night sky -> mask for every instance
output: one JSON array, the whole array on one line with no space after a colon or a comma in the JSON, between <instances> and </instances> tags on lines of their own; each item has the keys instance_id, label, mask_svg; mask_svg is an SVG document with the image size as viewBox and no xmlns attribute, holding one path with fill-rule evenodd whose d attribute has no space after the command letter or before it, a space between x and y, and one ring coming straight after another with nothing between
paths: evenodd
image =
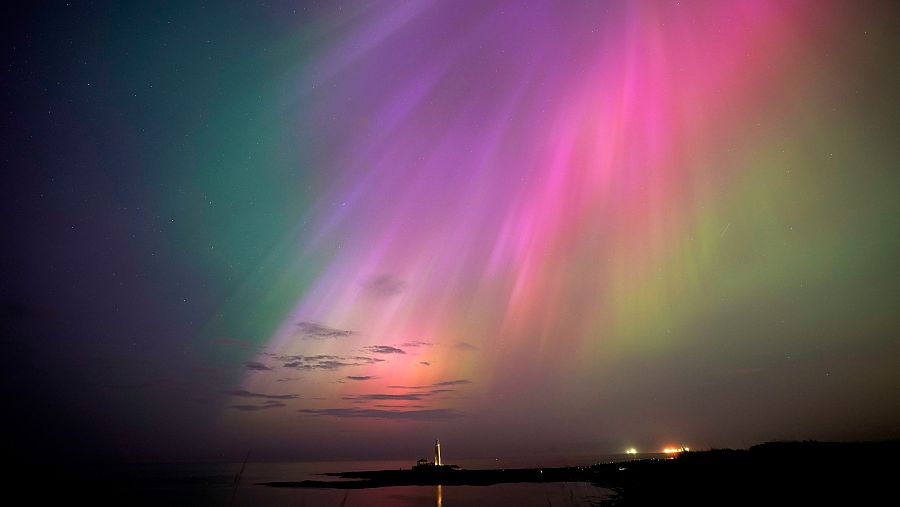
<instances>
[{"instance_id":1,"label":"night sky","mask_svg":"<svg viewBox=\"0 0 900 507\"><path fill-rule=\"evenodd\" d=\"M4 454L24 460L167 461L261 459L418 458L440 437L446 458L653 451L669 446L742 447L773 439L857 440L900 437L900 16L895 2L798 0L221 2L72 2L27 3L3 16L2 120L2 377Z\"/></svg>"}]
</instances>

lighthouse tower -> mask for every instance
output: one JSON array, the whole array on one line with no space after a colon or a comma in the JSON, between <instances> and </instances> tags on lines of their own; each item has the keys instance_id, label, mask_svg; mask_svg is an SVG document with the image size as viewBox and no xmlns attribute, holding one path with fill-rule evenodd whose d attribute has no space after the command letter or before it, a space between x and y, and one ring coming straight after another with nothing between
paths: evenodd
<instances>
[{"instance_id":1,"label":"lighthouse tower","mask_svg":"<svg viewBox=\"0 0 900 507\"><path fill-rule=\"evenodd\" d=\"M439 440L438 438L435 442L434 463L434 465L438 466L442 466L441 457L441 449Z\"/></svg>"}]
</instances>

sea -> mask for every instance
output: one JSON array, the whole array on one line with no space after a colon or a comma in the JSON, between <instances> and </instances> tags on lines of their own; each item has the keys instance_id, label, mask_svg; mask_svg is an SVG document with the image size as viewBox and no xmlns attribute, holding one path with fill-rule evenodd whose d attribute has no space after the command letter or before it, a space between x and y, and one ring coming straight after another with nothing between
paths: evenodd
<instances>
[{"instance_id":1,"label":"sea","mask_svg":"<svg viewBox=\"0 0 900 507\"><path fill-rule=\"evenodd\" d=\"M97 502L129 505L304 506L433 507L514 505L519 506L595 506L615 497L614 491L583 482L527 483L509 483L486 486L403 486L359 489L293 488L270 487L260 484L267 482L312 480L343 480L320 474L334 472L410 469L410 461L382 461L280 462L247 462L237 481L243 463L185 463L106 465L83 466L78 476L86 478L64 486L73 488L72 498L95 495ZM485 459L453 460L455 464L467 469L498 469L579 466L661 456L657 454L635 455L614 454L563 458L531 456Z\"/></svg>"}]
</instances>

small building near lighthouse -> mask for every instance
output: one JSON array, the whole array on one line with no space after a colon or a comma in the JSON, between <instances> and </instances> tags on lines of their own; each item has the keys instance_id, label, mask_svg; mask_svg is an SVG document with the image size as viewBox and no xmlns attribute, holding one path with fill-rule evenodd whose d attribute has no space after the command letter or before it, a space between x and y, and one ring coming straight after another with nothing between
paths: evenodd
<instances>
[{"instance_id":1,"label":"small building near lighthouse","mask_svg":"<svg viewBox=\"0 0 900 507\"><path fill-rule=\"evenodd\" d=\"M433 460L429 460L425 458L419 459L416 463L413 469L418 470L435 470L433 471L458 468L458 465L446 465L443 461L441 451L441 442L436 438L434 446L434 453Z\"/></svg>"}]
</instances>

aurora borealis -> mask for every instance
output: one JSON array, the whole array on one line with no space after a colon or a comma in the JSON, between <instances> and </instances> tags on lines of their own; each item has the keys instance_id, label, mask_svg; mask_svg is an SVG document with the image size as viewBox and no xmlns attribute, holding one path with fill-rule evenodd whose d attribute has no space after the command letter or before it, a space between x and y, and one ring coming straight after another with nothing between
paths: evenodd
<instances>
[{"instance_id":1,"label":"aurora borealis","mask_svg":"<svg viewBox=\"0 0 900 507\"><path fill-rule=\"evenodd\" d=\"M5 73L4 162L13 177L5 195L4 333L12 364L4 375L5 393L23 416L8 428L23 435L21 446L64 446L74 455L155 459L231 458L251 449L261 457L300 459L406 457L438 436L455 455L620 452L627 448L742 446L773 439L870 439L900 437L900 146L897 10L890 2L688 1L418 1L126 6L111 2L33 7L13 23Z\"/></svg>"}]
</instances>

